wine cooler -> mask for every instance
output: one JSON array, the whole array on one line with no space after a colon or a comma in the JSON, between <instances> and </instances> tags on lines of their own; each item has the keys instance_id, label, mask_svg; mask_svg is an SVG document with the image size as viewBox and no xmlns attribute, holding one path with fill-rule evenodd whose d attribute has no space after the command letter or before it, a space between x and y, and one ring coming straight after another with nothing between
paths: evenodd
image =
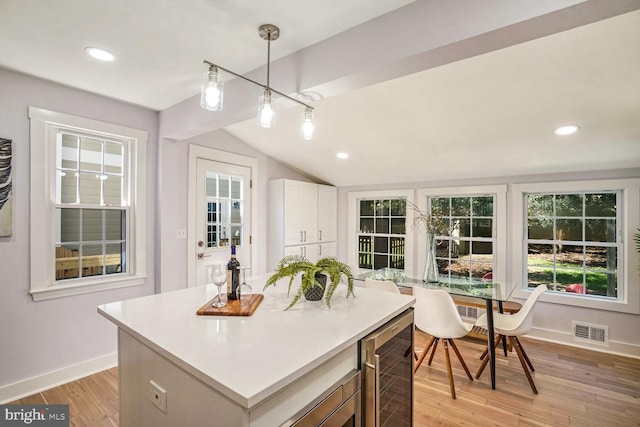
<instances>
[{"instance_id":1,"label":"wine cooler","mask_svg":"<svg viewBox=\"0 0 640 427\"><path fill-rule=\"evenodd\" d=\"M361 349L360 354L363 379L363 406L362 410L363 426L370 427L411 427L413 423L413 372L414 324L413 309L411 308L384 325L366 337L361 342Z\"/></svg>"}]
</instances>

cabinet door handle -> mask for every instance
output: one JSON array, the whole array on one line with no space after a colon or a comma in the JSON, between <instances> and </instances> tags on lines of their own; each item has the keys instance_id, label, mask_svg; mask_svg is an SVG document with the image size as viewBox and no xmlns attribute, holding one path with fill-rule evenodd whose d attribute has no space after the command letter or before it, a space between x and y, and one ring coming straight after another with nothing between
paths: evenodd
<instances>
[{"instance_id":1,"label":"cabinet door handle","mask_svg":"<svg viewBox=\"0 0 640 427\"><path fill-rule=\"evenodd\" d=\"M366 374L366 378L371 380L371 381L366 388L364 397L367 405L371 405L372 409L370 407L367 411L367 414L373 418L367 421L367 425L378 427L380 427L379 409L380 403L380 356L374 353L374 363L369 362L365 362L366 368L371 369Z\"/></svg>"},{"instance_id":2,"label":"cabinet door handle","mask_svg":"<svg viewBox=\"0 0 640 427\"><path fill-rule=\"evenodd\" d=\"M319 256L322 256L322 245L319 245Z\"/></svg>"},{"instance_id":3,"label":"cabinet door handle","mask_svg":"<svg viewBox=\"0 0 640 427\"><path fill-rule=\"evenodd\" d=\"M306 231L303 231L304 235L304 242L306 242Z\"/></svg>"},{"instance_id":4,"label":"cabinet door handle","mask_svg":"<svg viewBox=\"0 0 640 427\"><path fill-rule=\"evenodd\" d=\"M319 240L322 241L322 230L319 230Z\"/></svg>"}]
</instances>

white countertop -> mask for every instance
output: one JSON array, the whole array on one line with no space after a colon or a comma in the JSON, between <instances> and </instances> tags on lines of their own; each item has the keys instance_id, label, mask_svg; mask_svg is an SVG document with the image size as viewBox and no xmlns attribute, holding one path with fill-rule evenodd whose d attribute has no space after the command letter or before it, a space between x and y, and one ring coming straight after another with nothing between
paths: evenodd
<instances>
[{"instance_id":1,"label":"white countertop","mask_svg":"<svg viewBox=\"0 0 640 427\"><path fill-rule=\"evenodd\" d=\"M251 408L356 342L414 304L414 297L357 287L353 288L357 297L346 298L346 286L339 285L332 298L332 307L328 308L324 301L312 302L300 299L292 309L284 311L290 300L286 295L287 279L263 292L263 286L269 274L247 279L254 293L264 293L264 299L251 317L223 316L199 316L195 312L218 293L214 284L101 305L97 311L134 337L229 398L246 408Z\"/></svg>"}]
</instances>

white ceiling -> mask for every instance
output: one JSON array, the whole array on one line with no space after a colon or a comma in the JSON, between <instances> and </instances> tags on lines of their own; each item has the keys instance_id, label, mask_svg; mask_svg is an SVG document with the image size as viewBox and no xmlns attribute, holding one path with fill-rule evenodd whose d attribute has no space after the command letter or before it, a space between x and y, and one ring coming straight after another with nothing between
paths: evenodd
<instances>
[{"instance_id":1,"label":"white ceiling","mask_svg":"<svg viewBox=\"0 0 640 427\"><path fill-rule=\"evenodd\" d=\"M640 10L568 30L517 44L422 71L356 89L323 94L324 98L313 102L318 132L315 141L303 142L298 137L301 107L278 109L275 129L258 128L253 119L223 127L250 145L311 176L341 186L640 167ZM240 73L247 73L266 63L266 43L257 36L256 28L263 23L272 22L282 28L281 38L272 45L272 61L313 45L404 5L411 1L328 0L323 2L226 0L135 0L59 0L46 5L37 0L0 0L0 66L158 110L176 111L175 103L196 109L203 58L209 59ZM117 54L113 64L98 63L83 54L86 46L105 47ZM579 134L562 139L551 134L554 126L572 122L582 126ZM351 157L345 161L334 158L337 151L347 152ZM427 0L416 0L437 9L443 3ZM640 1L626 0L635 9L640 9ZM468 18L466 27L473 28L476 23ZM385 43L384 37L370 43ZM227 92L225 105L232 95Z\"/></svg>"},{"instance_id":2,"label":"white ceiling","mask_svg":"<svg viewBox=\"0 0 640 427\"><path fill-rule=\"evenodd\" d=\"M315 1L281 0L274 1L232 0L59 0L52 2L37 0L0 0L0 66L147 107L158 111L163 110L199 92L204 59L214 60L221 65L243 74L266 63L266 43L257 35L260 24L271 23L280 27L282 35L272 52L272 61L408 3L413 0L370 1L366 0L329 0ZM84 54L84 47L97 47L109 50L116 55L116 61L109 64L100 63Z\"/></svg>"},{"instance_id":3,"label":"white ceiling","mask_svg":"<svg viewBox=\"0 0 640 427\"><path fill-rule=\"evenodd\" d=\"M606 20L386 82L315 102L318 139L304 143L289 136L300 120L300 109L278 111L276 127L265 132L251 120L228 127L229 132L282 161L338 186L407 182L640 167L640 10ZM578 134L562 138L551 133L557 125L576 123L582 128ZM338 151L347 152L351 157L345 161L334 158Z\"/></svg>"}]
</instances>

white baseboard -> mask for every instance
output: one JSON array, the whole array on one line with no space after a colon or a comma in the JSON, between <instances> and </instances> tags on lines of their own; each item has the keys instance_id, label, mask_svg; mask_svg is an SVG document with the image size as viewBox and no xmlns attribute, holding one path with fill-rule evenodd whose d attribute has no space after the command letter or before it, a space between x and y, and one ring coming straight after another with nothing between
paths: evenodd
<instances>
[{"instance_id":1,"label":"white baseboard","mask_svg":"<svg viewBox=\"0 0 640 427\"><path fill-rule=\"evenodd\" d=\"M117 366L117 352L114 352L70 366L33 377L11 384L0 386L0 404L5 404L16 400L78 379Z\"/></svg>"},{"instance_id":2,"label":"white baseboard","mask_svg":"<svg viewBox=\"0 0 640 427\"><path fill-rule=\"evenodd\" d=\"M587 342L577 341L573 339L573 335L569 333L546 329L537 328L533 328L530 334L527 335L527 338L536 339L543 341L551 342L568 346L591 350L611 354L640 359L640 346L611 340L605 345L596 343L592 344Z\"/></svg>"}]
</instances>

